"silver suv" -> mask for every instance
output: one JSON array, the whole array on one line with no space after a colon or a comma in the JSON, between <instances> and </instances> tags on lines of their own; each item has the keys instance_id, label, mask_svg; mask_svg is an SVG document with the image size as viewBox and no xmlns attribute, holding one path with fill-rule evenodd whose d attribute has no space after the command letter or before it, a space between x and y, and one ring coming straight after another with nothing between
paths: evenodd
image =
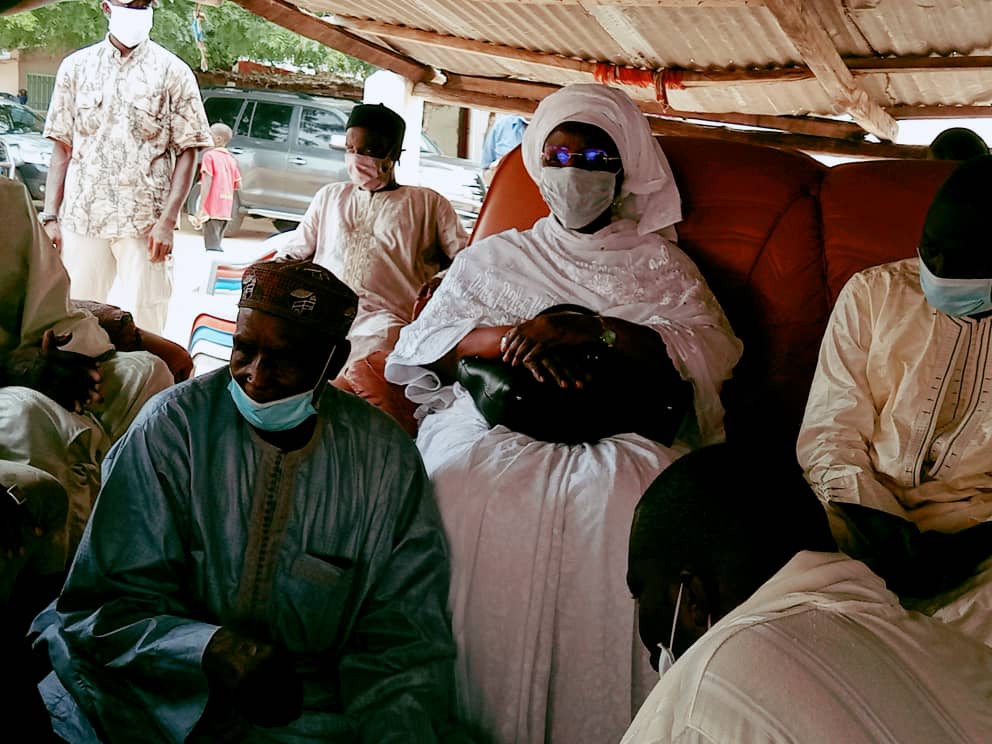
<instances>
[{"instance_id":1,"label":"silver suv","mask_svg":"<svg viewBox=\"0 0 992 744\"><path fill-rule=\"evenodd\" d=\"M16 101L0 98L0 174L19 180L26 184L36 207L43 207L46 180L54 143L43 137L44 119L28 107Z\"/></svg>"},{"instance_id":2,"label":"silver suv","mask_svg":"<svg viewBox=\"0 0 992 744\"><path fill-rule=\"evenodd\" d=\"M349 179L344 163L344 127L355 102L301 93L224 87L201 90L209 123L224 122L232 128L234 136L228 148L238 161L242 176L242 189L236 196L236 211L228 228L228 235L237 231L245 215L271 218L280 229L299 222L316 192L325 184ZM421 147L420 184L434 189L449 199L468 229L474 224L484 193L479 164L468 160L444 156L435 143L422 132ZM186 211L193 212L199 196L199 187L195 184L189 195Z\"/></svg>"}]
</instances>

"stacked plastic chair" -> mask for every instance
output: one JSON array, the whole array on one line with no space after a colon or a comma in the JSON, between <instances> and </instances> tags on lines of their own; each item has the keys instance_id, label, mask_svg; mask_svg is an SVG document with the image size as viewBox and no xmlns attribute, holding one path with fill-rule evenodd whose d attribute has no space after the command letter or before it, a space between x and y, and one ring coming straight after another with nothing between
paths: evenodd
<instances>
[{"instance_id":1,"label":"stacked plastic chair","mask_svg":"<svg viewBox=\"0 0 992 744\"><path fill-rule=\"evenodd\" d=\"M216 261L212 264L206 285L206 294L233 293L240 293L243 274L248 266L257 261L269 260L275 257L276 251L272 250L250 262L238 263L231 263Z\"/></svg>"},{"instance_id":2,"label":"stacked plastic chair","mask_svg":"<svg viewBox=\"0 0 992 744\"><path fill-rule=\"evenodd\" d=\"M193 360L194 376L228 365L233 347L233 336L235 329L235 321L218 317L207 313L199 313L192 323L188 350Z\"/></svg>"}]
</instances>

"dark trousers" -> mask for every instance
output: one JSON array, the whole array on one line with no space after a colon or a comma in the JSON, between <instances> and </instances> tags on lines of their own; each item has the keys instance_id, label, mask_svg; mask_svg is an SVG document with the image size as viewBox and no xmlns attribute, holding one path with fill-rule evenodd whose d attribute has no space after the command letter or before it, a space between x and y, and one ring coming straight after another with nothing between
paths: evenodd
<instances>
[{"instance_id":1,"label":"dark trousers","mask_svg":"<svg viewBox=\"0 0 992 744\"><path fill-rule=\"evenodd\" d=\"M204 242L206 250L220 251L222 248L221 242L229 221L210 218L202 226Z\"/></svg>"}]
</instances>

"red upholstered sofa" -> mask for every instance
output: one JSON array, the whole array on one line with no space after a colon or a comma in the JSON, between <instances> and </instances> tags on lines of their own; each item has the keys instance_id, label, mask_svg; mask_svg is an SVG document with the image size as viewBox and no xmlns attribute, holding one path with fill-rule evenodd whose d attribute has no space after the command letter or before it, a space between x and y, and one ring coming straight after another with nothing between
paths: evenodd
<instances>
[{"instance_id":1,"label":"red upholstered sofa","mask_svg":"<svg viewBox=\"0 0 992 744\"><path fill-rule=\"evenodd\" d=\"M868 161L828 167L801 153L738 143L679 137L660 137L682 194L684 219L678 226L679 245L696 261L745 346L744 355L724 393L729 440L762 437L769 445L794 446L824 329L834 300L847 279L861 268L914 255L928 204L955 164L941 161ZM525 229L548 211L517 152L505 157L486 197L471 242L512 227ZM345 386L393 413L409 431L414 431L410 406L403 403L401 391L383 380L381 358L372 358Z\"/></svg>"}]
</instances>

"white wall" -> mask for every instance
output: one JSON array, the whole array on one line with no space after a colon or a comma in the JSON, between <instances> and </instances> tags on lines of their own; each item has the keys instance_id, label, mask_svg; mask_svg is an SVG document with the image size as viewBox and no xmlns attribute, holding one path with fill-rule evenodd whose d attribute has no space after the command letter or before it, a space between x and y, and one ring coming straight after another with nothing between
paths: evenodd
<instances>
[{"instance_id":1,"label":"white wall","mask_svg":"<svg viewBox=\"0 0 992 744\"><path fill-rule=\"evenodd\" d=\"M381 103L402 115L406 123L406 130L403 145L403 154L396 168L396 178L400 183L419 184L420 156L420 134L423 123L423 99L412 96L412 82L392 72L380 70L371 75L365 82L363 102L372 104Z\"/></svg>"}]
</instances>

